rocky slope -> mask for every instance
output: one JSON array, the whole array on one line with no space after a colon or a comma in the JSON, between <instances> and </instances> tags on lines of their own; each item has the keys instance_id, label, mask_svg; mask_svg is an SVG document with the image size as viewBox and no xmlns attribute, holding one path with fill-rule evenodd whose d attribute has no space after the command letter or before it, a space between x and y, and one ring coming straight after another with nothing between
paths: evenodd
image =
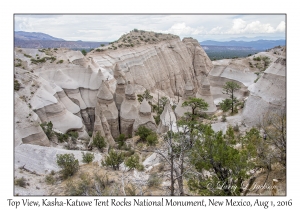
<instances>
[{"instance_id":1,"label":"rocky slope","mask_svg":"<svg viewBox=\"0 0 300 210\"><path fill-rule=\"evenodd\" d=\"M217 104L229 96L222 93L222 86L228 81L233 81L237 83L241 86L241 89L236 92L235 95L237 99L245 101L244 108L240 116L229 117L229 122L231 118L233 123L245 124L248 126L255 126L261 123L263 115L269 112L282 111L286 109L286 62L285 47L278 47L268 51L255 54L246 58L232 59L213 61L214 68L209 74L209 79L211 86L211 92L214 99L214 103ZM259 60L256 58L262 58Z\"/></svg>"},{"instance_id":2,"label":"rocky slope","mask_svg":"<svg viewBox=\"0 0 300 210\"><path fill-rule=\"evenodd\" d=\"M137 129L141 126L145 126L158 133L163 133L171 129L176 130L176 118L183 116L189 108L180 106L188 97L201 97L209 104L208 114L216 114L218 102L228 97L222 93L222 88L226 81L235 81L242 87L237 94L237 99L244 99L249 96L241 115L228 117L228 122L216 124L216 131L220 128L225 131L228 123L244 123L253 125L260 121L255 113L263 114L268 109L284 109L285 99L285 59L284 50L278 49L256 55L270 57L268 68L255 74L263 63L254 64L253 56L245 59L225 60L211 62L197 40L190 38L181 39L175 35L141 31L132 31L109 45L96 49L84 56L78 51L72 51L64 48L54 49L27 49L15 48L15 72L14 76L15 98L15 137L14 141L15 151L15 170L25 165L28 170L46 174L51 170L58 171L57 165L54 161L56 154L72 153L78 158L81 152L65 149L70 148L84 150L90 149L93 137L99 132L105 139L109 146L114 146L117 139L121 133L128 137L134 136ZM152 104L156 104L159 98L163 96L170 99L160 117L160 124L156 124L151 105L145 99L140 103L136 94L141 94L148 89L153 97ZM45 132L39 124L51 122L56 133L64 134L73 131L78 131L78 139L74 142L59 143L56 137L48 138ZM94 149L98 162L102 156ZM256 67L249 66L251 61ZM173 111L172 106L177 106Z\"/></svg>"},{"instance_id":3,"label":"rocky slope","mask_svg":"<svg viewBox=\"0 0 300 210\"><path fill-rule=\"evenodd\" d=\"M39 124L52 122L54 132L64 134L70 131L77 131L79 135L77 144L82 144L81 148L86 149L92 143L88 133L93 136L99 131L111 147L115 144L115 140L121 133L132 137L139 126L145 126L156 132L157 128L150 105L144 100L140 105L136 95L142 93L147 89L154 95L153 104L157 98L157 94L164 95L171 99L171 102L175 101L175 97L186 98L190 96L202 95L210 99L211 110L215 110L209 88L209 83L206 77L213 66L211 62L196 40L188 37L182 41L176 36L141 31L137 32L133 31L108 46L97 49L84 56L80 52L61 48L57 49L15 49L15 72L14 76L15 92L15 136L16 168L26 164L27 169L40 172L45 170L44 161L25 161L37 158L30 150L36 150L35 145L51 148L43 150L46 157L53 157L65 148L56 138L49 139ZM49 161L46 168L53 169L58 168L53 161Z\"/></svg>"},{"instance_id":4,"label":"rocky slope","mask_svg":"<svg viewBox=\"0 0 300 210\"><path fill-rule=\"evenodd\" d=\"M207 76L213 65L197 41L191 38L187 38L182 41L176 36L157 34L150 32L131 32L126 39L121 37L120 41L115 42L110 46L119 45L117 49L109 49L110 45L103 49L97 49L85 56L79 52L62 49L44 49L40 50L30 49L17 49L15 54L16 70L15 78L21 85L21 89L15 93L17 102L21 97L29 97L31 105L30 109L37 115L37 123L52 121L54 129L62 133L72 130L80 130L80 137L87 138L87 132L95 131L95 125L105 124L101 119L108 123L109 131L105 132L100 128L102 136L117 138L121 132L131 137L139 126L148 124L154 131L156 126L151 113L151 108L146 112L146 103L138 104L135 95L147 89L154 94L160 92L171 98L177 96L185 98L189 96L204 96L210 104L210 111L216 111L210 92ZM146 37L145 42L139 41L139 43L133 42L134 47L123 46L123 41L137 39L139 33ZM32 131L22 138L27 138L31 135L37 135L38 131ZM26 87L38 82L39 86L31 86L30 90ZM43 142L44 136L40 136L38 141ZM31 77L24 81L26 77ZM147 121L146 116L150 117Z\"/></svg>"}]
</instances>

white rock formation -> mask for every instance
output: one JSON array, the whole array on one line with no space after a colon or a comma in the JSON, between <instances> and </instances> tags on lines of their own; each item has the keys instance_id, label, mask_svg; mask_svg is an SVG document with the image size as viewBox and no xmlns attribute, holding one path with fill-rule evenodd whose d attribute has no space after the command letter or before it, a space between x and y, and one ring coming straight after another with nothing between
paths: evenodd
<instances>
[{"instance_id":1,"label":"white rock formation","mask_svg":"<svg viewBox=\"0 0 300 210\"><path fill-rule=\"evenodd\" d=\"M210 87L214 102L216 104L229 97L228 95L222 94L222 89L226 82L231 81L238 83L242 88L234 93L238 100L243 100L247 98L242 114L242 118L237 118L231 117L227 119L233 118L231 123L239 123L242 121L249 126L255 126L261 121L264 115L268 112L280 111L285 109L286 97L286 80L286 62L284 52L282 55L274 54L272 50L271 52L262 52L255 55L256 57L261 56L266 56L270 58L270 63L267 69L261 73L259 79L255 72L261 71L256 68L250 68L249 63L253 62L253 56L237 59L228 59L216 61L213 62L214 66L213 70L209 73Z\"/></svg>"},{"instance_id":2,"label":"white rock formation","mask_svg":"<svg viewBox=\"0 0 300 210\"><path fill-rule=\"evenodd\" d=\"M100 117L100 113L104 114L103 115L106 119L108 123L110 128L111 134L116 139L119 135L119 121L118 110L115 103L113 99L113 95L108 88L108 86L104 83L106 82L102 82L97 95L97 103L95 111L95 115Z\"/></svg>"},{"instance_id":3,"label":"white rock formation","mask_svg":"<svg viewBox=\"0 0 300 210\"><path fill-rule=\"evenodd\" d=\"M120 118L121 124L120 122L121 129L120 129L122 134L125 134L125 136L133 136L133 125L135 121L135 119L137 119L139 115L139 109L140 105L136 98L135 89L133 84L131 84L128 80L128 83L125 88L125 98L122 103L121 105L120 112Z\"/></svg>"},{"instance_id":4,"label":"white rock formation","mask_svg":"<svg viewBox=\"0 0 300 210\"><path fill-rule=\"evenodd\" d=\"M117 84L115 93L115 97L116 105L118 109L119 111L120 109L120 107L125 97L125 88L126 84L124 83L126 83L122 76L119 76L117 79Z\"/></svg>"},{"instance_id":5,"label":"white rock formation","mask_svg":"<svg viewBox=\"0 0 300 210\"><path fill-rule=\"evenodd\" d=\"M268 67L258 81L250 86L249 87L250 94L245 104L245 107L242 114L245 123L250 126L254 126L260 123L263 119L265 114L269 112L277 112L284 111L286 108L286 61L284 57L279 57Z\"/></svg>"},{"instance_id":6,"label":"white rock formation","mask_svg":"<svg viewBox=\"0 0 300 210\"><path fill-rule=\"evenodd\" d=\"M152 131L156 132L157 127L155 123L154 119L151 112L151 107L148 102L144 99L141 104L139 109L139 113L137 117L134 122L133 127L133 132L137 131L137 130L140 126L144 126L147 128L152 130Z\"/></svg>"},{"instance_id":7,"label":"white rock formation","mask_svg":"<svg viewBox=\"0 0 300 210\"><path fill-rule=\"evenodd\" d=\"M112 136L112 135L109 124L108 124L107 120L101 111L100 109L99 114L95 115L94 131L93 134L92 139L91 137L89 145L91 145L94 137L98 131L100 135L103 136L110 146L114 146L115 144L115 142Z\"/></svg>"},{"instance_id":8,"label":"white rock formation","mask_svg":"<svg viewBox=\"0 0 300 210\"><path fill-rule=\"evenodd\" d=\"M16 92L15 95L15 109L14 113L15 117L15 141L14 146L16 147L21 144L34 144L44 146L50 146L50 144L49 140L45 134L40 126L41 121L40 120L37 114L31 110L25 102L20 99L20 97Z\"/></svg>"},{"instance_id":9,"label":"white rock formation","mask_svg":"<svg viewBox=\"0 0 300 210\"><path fill-rule=\"evenodd\" d=\"M56 161L56 154L74 154L76 160L77 158L80 164L83 164L82 159L82 151L68 150L51 147L45 147L36 145L24 144L15 148L15 160L14 158L15 165L15 169L23 166L27 169L33 172L34 170L38 174L48 174L51 170L58 171L62 169L58 167ZM98 153L94 153L95 158L93 162L98 162L100 165L101 158L102 160L102 155Z\"/></svg>"},{"instance_id":10,"label":"white rock formation","mask_svg":"<svg viewBox=\"0 0 300 210\"><path fill-rule=\"evenodd\" d=\"M164 133L168 131L178 132L178 129L176 125L176 118L175 114L172 109L170 103L167 103L165 106L163 111L161 115L160 116L160 123L157 130L157 133Z\"/></svg>"},{"instance_id":11,"label":"white rock formation","mask_svg":"<svg viewBox=\"0 0 300 210\"><path fill-rule=\"evenodd\" d=\"M15 62L21 63L15 69L15 80L20 83L21 88L15 92L15 168L25 165L25 168L43 175L50 171L59 169L56 163L56 154L71 153L75 154L75 158L81 159L81 151L69 151L61 148L62 144L57 145L49 140L40 126L41 123L51 121L56 132L65 133L75 129L79 134L79 139L89 139L91 144L94 136L98 131L103 136L110 146L116 145L114 140L121 132L128 136L133 136L138 127L144 126L156 132L157 128L151 111L151 107L145 99L140 105L135 94L142 94L147 88L151 92L166 96L171 100L178 97L199 96L207 97L211 101L210 85L206 77L212 68L211 62L196 40L188 39L181 41L178 36L166 35L166 37L151 39L149 43L137 44L133 47L120 47L116 50L94 51L90 52L84 57L81 52L61 48L57 49L15 49ZM170 106L167 105L161 117L161 124L158 132L164 132L170 129L170 122L176 121L175 115ZM37 59L39 58L48 58L43 62L34 63L30 58ZM149 159L144 164L153 166ZM87 131L92 132L92 139L88 136ZM96 155L97 162L101 159L101 155Z\"/></svg>"}]
</instances>

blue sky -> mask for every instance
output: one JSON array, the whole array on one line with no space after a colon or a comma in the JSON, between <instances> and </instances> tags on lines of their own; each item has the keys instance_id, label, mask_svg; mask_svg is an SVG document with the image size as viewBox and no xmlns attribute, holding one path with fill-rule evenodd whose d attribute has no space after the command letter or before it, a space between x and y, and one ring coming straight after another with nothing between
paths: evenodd
<instances>
[{"instance_id":1,"label":"blue sky","mask_svg":"<svg viewBox=\"0 0 300 210\"><path fill-rule=\"evenodd\" d=\"M59 38L72 41L80 40L85 41L113 41L117 39L122 35L130 31L135 28L142 30L153 31L165 33L170 33L178 35L182 38L187 37L193 37L200 41L209 40L217 40L221 41L234 39L238 37L245 37L253 39L253 37L262 37L266 39L281 39L285 38L286 20L286 16L282 14L272 15L240 15L236 14L230 15L168 15L170 14L162 15L48 15L21 15L15 14L14 19L14 31L41 32Z\"/></svg>"}]
</instances>

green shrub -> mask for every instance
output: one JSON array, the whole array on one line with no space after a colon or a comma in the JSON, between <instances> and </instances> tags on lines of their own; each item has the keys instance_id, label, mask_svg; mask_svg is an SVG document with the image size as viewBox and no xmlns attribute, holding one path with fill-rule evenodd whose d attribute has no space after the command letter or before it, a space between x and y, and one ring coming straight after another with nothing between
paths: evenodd
<instances>
[{"instance_id":1,"label":"green shrub","mask_svg":"<svg viewBox=\"0 0 300 210\"><path fill-rule=\"evenodd\" d=\"M120 164L124 161L124 157L123 153L119 152L120 153L116 152L112 149L109 153L108 156L106 156L104 161L101 162L102 166L112 167L115 170L119 170L119 168Z\"/></svg>"},{"instance_id":2,"label":"green shrub","mask_svg":"<svg viewBox=\"0 0 300 210\"><path fill-rule=\"evenodd\" d=\"M238 113L238 110L236 104L234 107L234 113Z\"/></svg>"},{"instance_id":3,"label":"green shrub","mask_svg":"<svg viewBox=\"0 0 300 210\"><path fill-rule=\"evenodd\" d=\"M47 175L45 178L45 182L49 185L53 185L55 182L55 177L54 179L53 175Z\"/></svg>"},{"instance_id":4,"label":"green shrub","mask_svg":"<svg viewBox=\"0 0 300 210\"><path fill-rule=\"evenodd\" d=\"M20 84L18 80L14 80L14 90L17 91L19 90L21 85Z\"/></svg>"},{"instance_id":5,"label":"green shrub","mask_svg":"<svg viewBox=\"0 0 300 210\"><path fill-rule=\"evenodd\" d=\"M101 175L103 174L96 174L95 172L94 176L91 176L87 173L81 173L76 181L73 181L69 180L66 185L65 191L64 193L69 196L96 196L103 195L101 196L108 195L112 195L109 193L112 193L111 190L110 186L112 182L109 180L107 174Z\"/></svg>"},{"instance_id":6,"label":"green shrub","mask_svg":"<svg viewBox=\"0 0 300 210\"><path fill-rule=\"evenodd\" d=\"M159 114L155 116L154 117L154 118L156 125L159 125L160 121L160 115Z\"/></svg>"},{"instance_id":7,"label":"green shrub","mask_svg":"<svg viewBox=\"0 0 300 210\"><path fill-rule=\"evenodd\" d=\"M31 58L33 57L27 54L24 54L25 57Z\"/></svg>"},{"instance_id":8,"label":"green shrub","mask_svg":"<svg viewBox=\"0 0 300 210\"><path fill-rule=\"evenodd\" d=\"M56 58L55 57L51 57L49 58L52 62L56 60Z\"/></svg>"},{"instance_id":9,"label":"green shrub","mask_svg":"<svg viewBox=\"0 0 300 210\"><path fill-rule=\"evenodd\" d=\"M55 171L53 170L51 170L50 175L54 176L55 175Z\"/></svg>"},{"instance_id":10,"label":"green shrub","mask_svg":"<svg viewBox=\"0 0 300 210\"><path fill-rule=\"evenodd\" d=\"M145 141L147 137L151 134L152 134L152 130L149 129L144 126L140 126L136 132L136 135L139 135L141 140L144 141Z\"/></svg>"},{"instance_id":11,"label":"green shrub","mask_svg":"<svg viewBox=\"0 0 300 210\"><path fill-rule=\"evenodd\" d=\"M90 137L92 137L93 132L92 131L88 131L89 138Z\"/></svg>"},{"instance_id":12,"label":"green shrub","mask_svg":"<svg viewBox=\"0 0 300 210\"><path fill-rule=\"evenodd\" d=\"M226 112L231 109L232 104L232 100L230 99L227 99L223 100L223 101L219 103L220 107L223 111L224 112Z\"/></svg>"},{"instance_id":13,"label":"green shrub","mask_svg":"<svg viewBox=\"0 0 300 210\"><path fill-rule=\"evenodd\" d=\"M22 178L16 179L14 180L14 184L21 187L25 188L27 184L26 181L26 179L24 177L20 177Z\"/></svg>"},{"instance_id":14,"label":"green shrub","mask_svg":"<svg viewBox=\"0 0 300 210\"><path fill-rule=\"evenodd\" d=\"M158 142L157 134L155 133L150 133L152 134L148 135L146 139L148 147L149 146L155 146Z\"/></svg>"},{"instance_id":15,"label":"green shrub","mask_svg":"<svg viewBox=\"0 0 300 210\"><path fill-rule=\"evenodd\" d=\"M82 49L84 50L81 50L82 53L85 57L87 53L86 50Z\"/></svg>"},{"instance_id":16,"label":"green shrub","mask_svg":"<svg viewBox=\"0 0 300 210\"><path fill-rule=\"evenodd\" d=\"M116 141L118 144L118 149L122 148L124 146L125 142L125 134L120 134L118 138L117 137Z\"/></svg>"},{"instance_id":17,"label":"green shrub","mask_svg":"<svg viewBox=\"0 0 300 210\"><path fill-rule=\"evenodd\" d=\"M41 123L40 125L48 138L49 139L51 139L54 134L53 127L53 125L51 121L50 122L46 123L48 122Z\"/></svg>"},{"instance_id":18,"label":"green shrub","mask_svg":"<svg viewBox=\"0 0 300 210\"><path fill-rule=\"evenodd\" d=\"M174 112L177 106L176 105L172 105L172 109Z\"/></svg>"},{"instance_id":19,"label":"green shrub","mask_svg":"<svg viewBox=\"0 0 300 210\"><path fill-rule=\"evenodd\" d=\"M75 182L69 180L66 185L66 189L65 192L67 195L74 196L80 196L93 194L92 187L92 182L91 178L88 174L82 173L79 177L80 179Z\"/></svg>"},{"instance_id":20,"label":"green shrub","mask_svg":"<svg viewBox=\"0 0 300 210\"><path fill-rule=\"evenodd\" d=\"M139 163L139 156L137 155L133 155L131 156L125 160L124 164L125 162L125 164L130 170L135 168L141 171L144 170L144 166L140 164Z\"/></svg>"},{"instance_id":21,"label":"green shrub","mask_svg":"<svg viewBox=\"0 0 300 210\"><path fill-rule=\"evenodd\" d=\"M40 59L39 58L38 56L37 59L33 59L32 57L31 62L34 64L40 63L44 63L49 59L47 59L44 57Z\"/></svg>"},{"instance_id":22,"label":"green shrub","mask_svg":"<svg viewBox=\"0 0 300 210\"><path fill-rule=\"evenodd\" d=\"M56 63L59 64L61 64L65 61L61 60L60 60Z\"/></svg>"},{"instance_id":23,"label":"green shrub","mask_svg":"<svg viewBox=\"0 0 300 210\"><path fill-rule=\"evenodd\" d=\"M209 117L210 116L206 113L203 112L199 113L199 115L200 118L208 119Z\"/></svg>"},{"instance_id":24,"label":"green shrub","mask_svg":"<svg viewBox=\"0 0 300 210\"><path fill-rule=\"evenodd\" d=\"M261 61L261 57L260 56L258 57L254 57L253 60L257 61Z\"/></svg>"},{"instance_id":25,"label":"green shrub","mask_svg":"<svg viewBox=\"0 0 300 210\"><path fill-rule=\"evenodd\" d=\"M70 131L66 134L68 134L68 136L70 136L73 141L77 140L77 139L79 135L77 131Z\"/></svg>"},{"instance_id":26,"label":"green shrub","mask_svg":"<svg viewBox=\"0 0 300 210\"><path fill-rule=\"evenodd\" d=\"M121 147L121 150L125 150L127 152L122 153L124 154L124 157L128 157L132 156L135 152L131 147L131 145L128 145L128 147L125 143L123 147Z\"/></svg>"},{"instance_id":27,"label":"green shrub","mask_svg":"<svg viewBox=\"0 0 300 210\"><path fill-rule=\"evenodd\" d=\"M226 122L226 115L222 115L221 122Z\"/></svg>"},{"instance_id":28,"label":"green shrub","mask_svg":"<svg viewBox=\"0 0 300 210\"><path fill-rule=\"evenodd\" d=\"M93 153L88 153L90 152L84 153L82 151L82 156L84 164L85 163L89 163L93 161L94 159L95 158Z\"/></svg>"},{"instance_id":29,"label":"green shrub","mask_svg":"<svg viewBox=\"0 0 300 210\"><path fill-rule=\"evenodd\" d=\"M155 187L159 186L162 182L162 179L156 174L150 174L149 178L148 179L148 183L147 183L149 187Z\"/></svg>"},{"instance_id":30,"label":"green shrub","mask_svg":"<svg viewBox=\"0 0 300 210\"><path fill-rule=\"evenodd\" d=\"M107 144L104 139L104 137L100 136L100 134L98 131L93 139L93 143L91 143L99 149L99 150L103 150L103 148L105 148Z\"/></svg>"},{"instance_id":31,"label":"green shrub","mask_svg":"<svg viewBox=\"0 0 300 210\"><path fill-rule=\"evenodd\" d=\"M233 127L233 129L235 132L239 132L239 128L238 124L234 124L236 125Z\"/></svg>"},{"instance_id":32,"label":"green shrub","mask_svg":"<svg viewBox=\"0 0 300 210\"><path fill-rule=\"evenodd\" d=\"M58 142L63 143L61 142L66 142L68 139L69 135L67 134L56 133L58 132L55 133L58 139Z\"/></svg>"},{"instance_id":33,"label":"green shrub","mask_svg":"<svg viewBox=\"0 0 300 210\"><path fill-rule=\"evenodd\" d=\"M67 178L71 176L76 173L79 169L79 162L76 158L75 160L74 154L57 154L56 156L57 160L56 161L58 165L58 166L62 168L61 172L63 176L63 178Z\"/></svg>"},{"instance_id":34,"label":"green shrub","mask_svg":"<svg viewBox=\"0 0 300 210\"><path fill-rule=\"evenodd\" d=\"M138 165L137 165L136 169L139 171L144 171L144 165L140 164Z\"/></svg>"},{"instance_id":35,"label":"green shrub","mask_svg":"<svg viewBox=\"0 0 300 210\"><path fill-rule=\"evenodd\" d=\"M105 46L105 44L101 44L101 47Z\"/></svg>"}]
</instances>

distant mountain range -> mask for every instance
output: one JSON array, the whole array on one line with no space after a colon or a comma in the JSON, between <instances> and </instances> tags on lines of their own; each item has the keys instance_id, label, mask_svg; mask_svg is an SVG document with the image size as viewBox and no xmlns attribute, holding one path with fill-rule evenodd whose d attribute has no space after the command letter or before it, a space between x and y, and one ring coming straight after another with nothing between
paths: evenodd
<instances>
[{"instance_id":1,"label":"distant mountain range","mask_svg":"<svg viewBox=\"0 0 300 210\"><path fill-rule=\"evenodd\" d=\"M253 50L253 48L251 47L235 46L223 46L207 45L201 45L202 47L205 51L216 50Z\"/></svg>"},{"instance_id":2,"label":"distant mountain range","mask_svg":"<svg viewBox=\"0 0 300 210\"><path fill-rule=\"evenodd\" d=\"M14 36L15 39L26 40L31 40L29 41L36 40L40 40L57 41L65 41L64 39L56 38L44 33L36 32L29 32L19 31L15 31Z\"/></svg>"},{"instance_id":3,"label":"distant mountain range","mask_svg":"<svg viewBox=\"0 0 300 210\"><path fill-rule=\"evenodd\" d=\"M14 44L16 47L29 48L33 48L37 49L44 48L58 48L63 47L61 48L78 49L90 49L99 47L102 44L107 44L110 42L97 42L75 41L67 41L63 39L53 37L47 34L37 32L33 32L15 31L14 36Z\"/></svg>"},{"instance_id":4,"label":"distant mountain range","mask_svg":"<svg viewBox=\"0 0 300 210\"><path fill-rule=\"evenodd\" d=\"M248 41L250 42L242 41L234 41L236 40L222 42L218 41L206 40L208 41L204 41L200 42L201 46L214 46L233 47L248 47L249 49L256 50L264 50L272 48L279 45L281 46L285 46L286 45L286 41L284 40L266 40Z\"/></svg>"},{"instance_id":5,"label":"distant mountain range","mask_svg":"<svg viewBox=\"0 0 300 210\"><path fill-rule=\"evenodd\" d=\"M54 37L44 33L37 32L33 32L15 31L14 36L14 44L19 47L26 48L58 48L60 47L72 49L87 49L96 48L103 44L107 44L110 42L97 42L75 41L67 41L63 39ZM217 41L209 40L200 42L201 46L203 46L205 50L218 50L219 47L222 50L226 49L229 50L264 50L272 48L279 45L281 46L285 46L287 42L283 39L277 40L265 40L261 39L256 41L238 41L234 40L228 41ZM243 38L241 36L238 40Z\"/></svg>"},{"instance_id":6,"label":"distant mountain range","mask_svg":"<svg viewBox=\"0 0 300 210\"><path fill-rule=\"evenodd\" d=\"M252 37L243 36L239 37L232 37L216 40L215 41L225 42L234 40L237 41L244 41L249 42L249 41L266 40L285 40L285 38L281 36L258 36ZM205 41L204 39L203 41Z\"/></svg>"}]
</instances>

